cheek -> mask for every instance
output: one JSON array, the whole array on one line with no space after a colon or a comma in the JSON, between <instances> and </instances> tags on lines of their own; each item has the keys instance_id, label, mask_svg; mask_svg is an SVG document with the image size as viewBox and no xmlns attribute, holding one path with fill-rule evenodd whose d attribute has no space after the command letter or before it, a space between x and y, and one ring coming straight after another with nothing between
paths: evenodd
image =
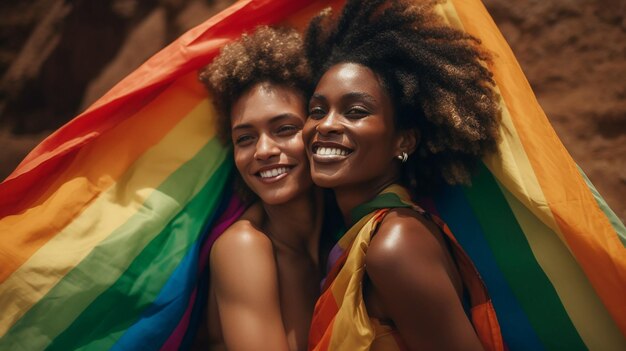
<instances>
[{"instance_id":1,"label":"cheek","mask_svg":"<svg viewBox=\"0 0 626 351\"><path fill-rule=\"evenodd\" d=\"M358 133L359 147L364 151L360 156L367 158L370 170L378 172L382 168L388 168L394 157L394 133L385 124L385 123L378 122L369 124L366 128L361 128Z\"/></svg>"},{"instance_id":2,"label":"cheek","mask_svg":"<svg viewBox=\"0 0 626 351\"><path fill-rule=\"evenodd\" d=\"M314 134L317 123L316 121L310 118L306 120L302 133L302 138L305 145L308 145Z\"/></svg>"},{"instance_id":3,"label":"cheek","mask_svg":"<svg viewBox=\"0 0 626 351\"><path fill-rule=\"evenodd\" d=\"M306 158L306 149L302 133L297 133L294 137L290 139L287 145L291 156L296 158L302 161Z\"/></svg>"},{"instance_id":4,"label":"cheek","mask_svg":"<svg viewBox=\"0 0 626 351\"><path fill-rule=\"evenodd\" d=\"M379 119L372 119L372 120L365 122L360 126L358 128L357 134L362 141L364 142L363 146L374 149L386 149L386 145L390 143L392 138L393 132L384 122Z\"/></svg>"},{"instance_id":5,"label":"cheek","mask_svg":"<svg viewBox=\"0 0 626 351\"><path fill-rule=\"evenodd\" d=\"M233 155L235 166L239 172L239 173L243 175L246 174L245 170L248 163L249 155L247 154L251 153L247 150L236 147L234 149Z\"/></svg>"}]
</instances>

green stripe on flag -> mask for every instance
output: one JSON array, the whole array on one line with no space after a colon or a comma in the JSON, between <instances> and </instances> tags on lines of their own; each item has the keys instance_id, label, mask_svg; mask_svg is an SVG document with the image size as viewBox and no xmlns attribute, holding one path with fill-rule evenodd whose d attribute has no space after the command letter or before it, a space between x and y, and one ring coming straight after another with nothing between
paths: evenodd
<instances>
[{"instance_id":1,"label":"green stripe on flag","mask_svg":"<svg viewBox=\"0 0 626 351\"><path fill-rule=\"evenodd\" d=\"M231 169L230 162L225 162L218 169L204 187L172 221L150 243L132 263L126 272L118 279L116 283L99 296L63 333L56 338L46 350L103 350L111 348L123 334L139 317L144 310L151 304L180 262L194 244L200 235L206 220L219 204L223 188ZM85 326L91 326L86 331ZM202 163L197 166L203 167Z\"/></svg>"},{"instance_id":2,"label":"green stripe on flag","mask_svg":"<svg viewBox=\"0 0 626 351\"><path fill-rule=\"evenodd\" d=\"M230 168L231 161L224 162L228 153L216 139L211 139L195 156L173 172L156 190L151 193L137 213L115 230L104 240L82 261L70 271L7 332L0 340L0 350L29 350L45 348L61 333L102 293L118 280L136 258L145 248L172 220L191 199L210 183L217 193L220 189ZM83 327L84 333L93 325ZM105 216L95 220L106 220ZM202 199L209 205L209 199Z\"/></svg>"},{"instance_id":3,"label":"green stripe on flag","mask_svg":"<svg viewBox=\"0 0 626 351\"><path fill-rule=\"evenodd\" d=\"M592 193L596 202L602 211L607 217L621 242L626 248L626 228L622 222L619 218L608 205L604 199L597 190L580 167L577 166L579 172L585 181L588 187Z\"/></svg>"},{"instance_id":4,"label":"green stripe on flag","mask_svg":"<svg viewBox=\"0 0 626 351\"><path fill-rule=\"evenodd\" d=\"M586 350L586 347L568 316L554 288L536 260L525 236L493 176L485 167L481 166L479 174L473 178L473 186L463 188L466 195L483 230L485 237L492 251L498 265L540 339L547 350Z\"/></svg>"}]
</instances>

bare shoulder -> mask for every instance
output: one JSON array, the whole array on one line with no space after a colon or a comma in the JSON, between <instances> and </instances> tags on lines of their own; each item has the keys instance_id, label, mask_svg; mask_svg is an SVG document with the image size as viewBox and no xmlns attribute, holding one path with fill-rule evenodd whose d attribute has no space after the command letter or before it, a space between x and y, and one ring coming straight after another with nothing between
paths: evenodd
<instances>
[{"instance_id":1,"label":"bare shoulder","mask_svg":"<svg viewBox=\"0 0 626 351\"><path fill-rule=\"evenodd\" d=\"M252 205L244 212L240 218L225 230L215 242L213 248L220 248L216 251L221 251L224 249L231 249L235 248L242 249L264 249L269 245L271 248L271 243L268 237L260 229L263 218L262 206L258 203Z\"/></svg>"},{"instance_id":2,"label":"bare shoulder","mask_svg":"<svg viewBox=\"0 0 626 351\"><path fill-rule=\"evenodd\" d=\"M259 228L257 224L247 219L240 219L234 223L217 239L212 248L210 256L212 263L238 262L242 259L247 259L261 255L265 256L268 255L273 256L273 250L271 240Z\"/></svg>"},{"instance_id":3,"label":"bare shoulder","mask_svg":"<svg viewBox=\"0 0 626 351\"><path fill-rule=\"evenodd\" d=\"M406 209L396 209L387 214L370 244L365 259L367 273L373 292L373 297L382 307L381 315L394 321L409 349L462 350L480 350L481 346L463 308L461 301L462 283L442 234L436 225L416 212Z\"/></svg>"},{"instance_id":4,"label":"bare shoulder","mask_svg":"<svg viewBox=\"0 0 626 351\"><path fill-rule=\"evenodd\" d=\"M393 209L386 215L371 242L366 257L366 262L368 273L375 273L379 270L386 271L404 264L414 264L418 261L424 263L431 261L446 261L446 250L442 235L435 225L416 212L410 209Z\"/></svg>"},{"instance_id":5,"label":"bare shoulder","mask_svg":"<svg viewBox=\"0 0 626 351\"><path fill-rule=\"evenodd\" d=\"M272 242L255 221L248 218L242 218L230 226L215 242L210 252L210 272L211 286L215 292L215 298L225 344L229 350L250 350L257 349L259 345L263 345L265 350L288 350L281 314L277 269Z\"/></svg>"},{"instance_id":6,"label":"bare shoulder","mask_svg":"<svg viewBox=\"0 0 626 351\"><path fill-rule=\"evenodd\" d=\"M220 249L233 248L237 248L241 249L263 247L271 246L271 242L267 235L263 233L257 224L247 219L238 220L225 230L218 238L214 244L214 248L219 247Z\"/></svg>"},{"instance_id":7,"label":"bare shoulder","mask_svg":"<svg viewBox=\"0 0 626 351\"><path fill-rule=\"evenodd\" d=\"M275 293L278 285L277 280L277 270L272 243L268 237L256 226L248 220L238 220L225 231L216 241L211 249L210 258L210 265L211 283L215 288L219 298L223 302L227 300L248 306L256 306L275 297Z\"/></svg>"}]
</instances>

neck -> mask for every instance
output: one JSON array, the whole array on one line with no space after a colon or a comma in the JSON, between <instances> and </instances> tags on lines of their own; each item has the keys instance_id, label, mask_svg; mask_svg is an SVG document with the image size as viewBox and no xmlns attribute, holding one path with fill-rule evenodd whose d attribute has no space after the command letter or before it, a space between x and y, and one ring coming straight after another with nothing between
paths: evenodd
<instances>
[{"instance_id":1,"label":"neck","mask_svg":"<svg viewBox=\"0 0 626 351\"><path fill-rule=\"evenodd\" d=\"M383 190L387 187L397 182L397 176L394 174L387 177L383 177L365 183L342 187L334 188L336 199L344 220L345 224L350 225L352 221L351 214L352 210L359 205L373 199Z\"/></svg>"},{"instance_id":2,"label":"neck","mask_svg":"<svg viewBox=\"0 0 626 351\"><path fill-rule=\"evenodd\" d=\"M283 204L277 205L270 205L263 203L263 207L266 214L266 218L263 225L264 229L272 241L276 249L299 255L307 255L316 262L318 261L319 241L320 241L322 218L322 195L320 189L315 189Z\"/></svg>"}]
</instances>

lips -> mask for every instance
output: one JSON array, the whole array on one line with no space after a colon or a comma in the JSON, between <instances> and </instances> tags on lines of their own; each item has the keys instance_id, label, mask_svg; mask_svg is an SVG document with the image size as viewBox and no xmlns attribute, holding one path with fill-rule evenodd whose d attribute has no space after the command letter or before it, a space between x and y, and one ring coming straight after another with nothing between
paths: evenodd
<instances>
[{"instance_id":1,"label":"lips","mask_svg":"<svg viewBox=\"0 0 626 351\"><path fill-rule=\"evenodd\" d=\"M288 172L288 168L286 167L278 167L280 168L275 168L263 171L260 171L259 174L261 178L268 178L275 177L277 176Z\"/></svg>"},{"instance_id":2,"label":"lips","mask_svg":"<svg viewBox=\"0 0 626 351\"><path fill-rule=\"evenodd\" d=\"M347 158L354 150L341 144L336 143L320 142L314 142L312 145L312 157L315 162L325 163L329 163L338 162L343 160Z\"/></svg>"},{"instance_id":3,"label":"lips","mask_svg":"<svg viewBox=\"0 0 626 351\"><path fill-rule=\"evenodd\" d=\"M259 178L262 182L267 183L271 183L277 181L286 177L291 170L294 166L286 165L273 165L271 166L264 167L254 174L254 175Z\"/></svg>"},{"instance_id":4,"label":"lips","mask_svg":"<svg viewBox=\"0 0 626 351\"><path fill-rule=\"evenodd\" d=\"M323 156L329 156L333 155L346 156L349 152L348 150L339 148L331 147L320 147L315 150L314 151L315 154Z\"/></svg>"}]
</instances>

